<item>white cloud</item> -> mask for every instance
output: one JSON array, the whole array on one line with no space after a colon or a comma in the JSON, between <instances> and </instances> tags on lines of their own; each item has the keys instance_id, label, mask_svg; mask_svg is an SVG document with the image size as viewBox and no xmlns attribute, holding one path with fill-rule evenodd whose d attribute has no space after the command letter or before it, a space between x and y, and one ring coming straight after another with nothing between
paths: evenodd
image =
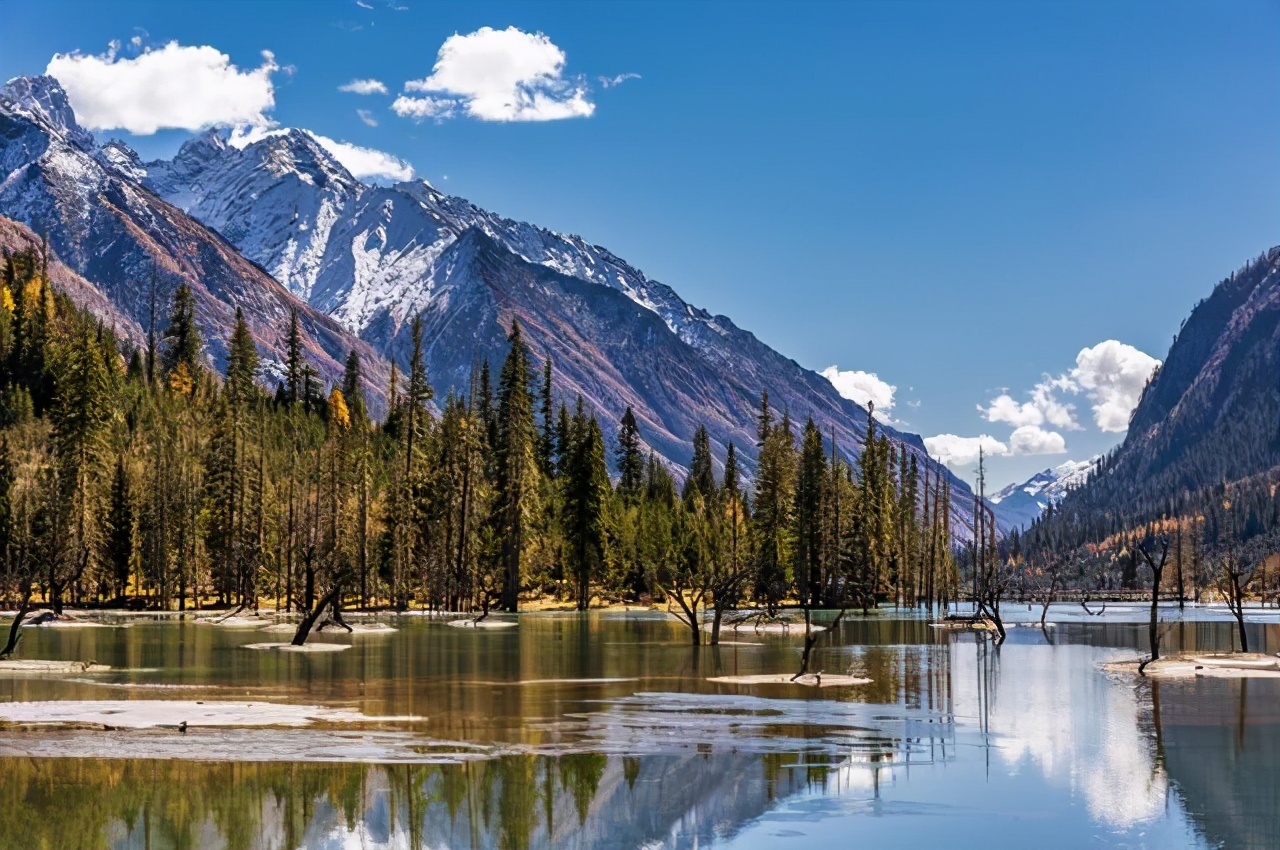
<instances>
[{"instance_id":1,"label":"white cloud","mask_svg":"<svg viewBox=\"0 0 1280 850\"><path fill-rule=\"evenodd\" d=\"M407 181L414 178L414 170L410 164L401 159L385 152L348 143L312 133L313 138L347 169L355 177L362 180L372 178L396 181Z\"/></svg>"},{"instance_id":2,"label":"white cloud","mask_svg":"<svg viewBox=\"0 0 1280 850\"><path fill-rule=\"evenodd\" d=\"M604 76L598 76L597 79L601 86L606 89L620 85L628 80L637 79L641 79L641 75L637 73L632 73L628 72L610 77Z\"/></svg>"},{"instance_id":3,"label":"white cloud","mask_svg":"<svg viewBox=\"0 0 1280 850\"><path fill-rule=\"evenodd\" d=\"M366 109L357 109L356 112L361 121L368 126L373 127L378 127L378 122L371 111Z\"/></svg>"},{"instance_id":4,"label":"white cloud","mask_svg":"<svg viewBox=\"0 0 1280 850\"><path fill-rule=\"evenodd\" d=\"M368 3L363 0L356 0L356 5L361 8L370 10L374 8L372 4Z\"/></svg>"},{"instance_id":5,"label":"white cloud","mask_svg":"<svg viewBox=\"0 0 1280 850\"><path fill-rule=\"evenodd\" d=\"M1013 431L1009 439L1009 453L1013 455L1031 455L1060 454L1066 452L1066 445L1064 437L1058 432L1048 431L1037 425L1028 424L1020 426Z\"/></svg>"},{"instance_id":6,"label":"white cloud","mask_svg":"<svg viewBox=\"0 0 1280 850\"><path fill-rule=\"evenodd\" d=\"M445 98L421 97L412 97L401 95L392 103L391 109L398 115L420 121L426 118L441 120L454 117L458 105L456 101Z\"/></svg>"},{"instance_id":7,"label":"white cloud","mask_svg":"<svg viewBox=\"0 0 1280 850\"><path fill-rule=\"evenodd\" d=\"M264 50L262 63L258 68L242 72L224 53L210 46L184 46L172 41L158 49L146 49L134 58L119 58L113 48L103 55L55 54L45 72L58 79L66 91L79 123L90 130L121 129L139 135L150 135L161 129L173 128L194 131L221 125L270 125L267 113L275 107L272 73L280 69L271 53Z\"/></svg>"},{"instance_id":8,"label":"white cloud","mask_svg":"<svg viewBox=\"0 0 1280 850\"><path fill-rule=\"evenodd\" d=\"M992 399L987 406L978 408L986 421L1007 423L1018 429L1048 425L1067 430L1081 429L1075 415L1075 405L1061 400L1059 394L1085 394L1090 400L1097 428L1105 432L1125 432L1130 414L1137 403L1147 380L1160 361L1131 346L1115 340L1108 340L1081 350L1077 356L1075 368L1056 377L1047 376L1030 391L1028 401L1018 402L1007 391Z\"/></svg>"},{"instance_id":9,"label":"white cloud","mask_svg":"<svg viewBox=\"0 0 1280 850\"><path fill-rule=\"evenodd\" d=\"M454 115L454 109L444 110L438 98L447 98L466 115L484 121L541 121L590 116L596 107L588 100L586 85L580 80L567 79L563 74L566 58L565 53L541 33L526 33L512 26L502 31L484 27L467 35L453 34L442 44L430 77L406 82L405 92L435 94L437 98L398 98L393 108L400 115L420 119L424 117L442 118Z\"/></svg>"},{"instance_id":10,"label":"white cloud","mask_svg":"<svg viewBox=\"0 0 1280 850\"><path fill-rule=\"evenodd\" d=\"M339 87L339 91L361 95L370 95L377 94L386 95L389 93L385 84L378 80L374 79L354 79L349 82Z\"/></svg>"},{"instance_id":11,"label":"white cloud","mask_svg":"<svg viewBox=\"0 0 1280 850\"><path fill-rule=\"evenodd\" d=\"M1127 430L1130 416L1147 382L1160 361L1131 346L1112 339L1081 350L1076 359L1076 367L1070 373L1070 380L1089 396L1096 424L1103 432L1123 432Z\"/></svg>"},{"instance_id":12,"label":"white cloud","mask_svg":"<svg viewBox=\"0 0 1280 850\"><path fill-rule=\"evenodd\" d=\"M1004 443L989 435L983 435L976 437L963 437L952 434L941 434L923 439L929 455L949 466L965 466L978 462L980 449L987 457L1009 455L1009 447Z\"/></svg>"},{"instance_id":13,"label":"white cloud","mask_svg":"<svg viewBox=\"0 0 1280 850\"><path fill-rule=\"evenodd\" d=\"M886 422L890 421L890 413L894 406L897 387L882 380L874 373L850 370L842 371L833 364L820 372L833 386L841 396L865 407L874 402L876 418Z\"/></svg>"},{"instance_id":14,"label":"white cloud","mask_svg":"<svg viewBox=\"0 0 1280 850\"><path fill-rule=\"evenodd\" d=\"M1046 378L1038 384L1029 392L1030 400L1019 403L1006 392L991 400L986 409L978 408L988 422L1003 422L1016 427L1048 425L1075 430L1080 428L1075 418L1074 405L1060 401L1056 395L1056 391L1074 389L1064 378Z\"/></svg>"}]
</instances>

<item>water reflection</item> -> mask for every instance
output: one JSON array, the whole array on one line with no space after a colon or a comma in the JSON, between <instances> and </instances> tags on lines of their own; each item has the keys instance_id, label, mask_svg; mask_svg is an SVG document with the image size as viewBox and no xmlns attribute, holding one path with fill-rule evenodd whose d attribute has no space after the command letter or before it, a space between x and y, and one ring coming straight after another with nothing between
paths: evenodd
<instances>
[{"instance_id":1,"label":"water reflection","mask_svg":"<svg viewBox=\"0 0 1280 850\"><path fill-rule=\"evenodd\" d=\"M128 670L99 683L12 678L0 682L0 699L154 697L177 685L185 698L251 693L358 707L371 714L423 714L421 726L387 732L387 748L343 750L307 731L246 730L202 738L76 730L55 736L0 730L0 846L130 850L346 848L644 848L846 846L850 838L896 846L988 846L1274 847L1280 830L1280 683L1274 680L1140 683L1100 673L1098 663L1141 644L1142 626L1119 623L1065 623L1049 633L1020 628L998 649L972 635L939 632L917 617L853 620L814 656L820 669L866 675L873 684L819 693L714 685L708 676L778 671L795 664L795 641L744 634L732 645L693 654L670 623L651 618L552 617L523 619L519 630L484 635L410 622L395 636L332 656L282 658L236 649L253 637L168 623L75 635L37 635L23 649L43 657L78 657L76 649ZM1206 650L1230 639L1229 624L1187 623L1168 639ZM224 763L131 757L161 745L152 755L238 759ZM377 759L381 764L305 763L344 756ZM54 757L97 752L122 756L108 759ZM1275 643L1274 625L1257 636ZM459 741L452 750L426 741Z\"/></svg>"}]
</instances>

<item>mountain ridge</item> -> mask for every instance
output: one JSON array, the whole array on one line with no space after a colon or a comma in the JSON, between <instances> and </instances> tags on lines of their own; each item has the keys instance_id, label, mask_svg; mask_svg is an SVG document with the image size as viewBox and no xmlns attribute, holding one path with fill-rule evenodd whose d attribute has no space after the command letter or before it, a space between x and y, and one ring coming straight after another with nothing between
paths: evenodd
<instances>
[{"instance_id":1,"label":"mountain ridge","mask_svg":"<svg viewBox=\"0 0 1280 850\"><path fill-rule=\"evenodd\" d=\"M210 325L210 350L217 363L234 308L244 304L259 348L278 365L289 309L298 308L323 380L334 383L346 348L361 350L377 397L385 389L386 363L407 361L409 319L422 316L427 333L429 375L439 394L467 392L480 359L496 367L504 356L510 320L519 316L536 357L552 356L558 400L569 404L579 394L600 416L609 436L627 405L633 407L647 442L678 470L686 465L695 428L707 425L717 466L732 440L748 474L754 466L756 417L761 393L767 391L776 411L788 410L798 425L809 414L848 459L856 458L867 431L867 410L839 395L827 380L777 352L727 318L689 305L670 286L651 280L604 247L494 214L421 181L381 186L358 182L307 130L273 130L255 139L215 129L185 142L173 159L146 162L116 139L97 146L76 124L59 86L50 78L21 78L0 102L0 209L49 235L56 252L136 320L145 316L141 280L157 265L187 280L197 292L199 317ZM954 490L958 531L969 527L968 485L947 471ZM927 465L946 470L927 456L921 437L880 426ZM95 250L105 239L131 249L106 268ZM45 154L52 149L72 166L58 173ZM84 229L74 213L80 210L100 223ZM40 181L21 177L34 168Z\"/></svg>"}]
</instances>

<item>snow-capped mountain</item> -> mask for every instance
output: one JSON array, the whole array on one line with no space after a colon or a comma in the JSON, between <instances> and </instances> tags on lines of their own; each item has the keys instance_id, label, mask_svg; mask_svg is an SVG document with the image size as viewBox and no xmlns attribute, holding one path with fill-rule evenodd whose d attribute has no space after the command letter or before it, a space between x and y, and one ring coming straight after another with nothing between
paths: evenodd
<instances>
[{"instance_id":1,"label":"snow-capped mountain","mask_svg":"<svg viewBox=\"0 0 1280 850\"><path fill-rule=\"evenodd\" d=\"M125 316L144 328L149 321L152 283L162 309L181 280L191 286L210 354L220 363L237 307L243 310L250 329L269 367L283 358L290 309L298 308L308 356L326 381L338 380L348 351L358 349L368 365L369 391L376 405L384 390L389 365L377 352L322 311L316 311L243 256L229 241L136 181L146 172L135 153L119 142L97 147L93 137L78 125L61 86L49 76L13 79L0 92L0 214L46 236L57 259L109 300Z\"/></svg>"},{"instance_id":2,"label":"snow-capped mountain","mask_svg":"<svg viewBox=\"0 0 1280 850\"><path fill-rule=\"evenodd\" d=\"M1044 470L1024 482L1009 485L990 497L989 501L994 507L997 520L1014 528L1024 528L1041 515L1049 506L1058 504L1068 492L1084 484L1103 458L1100 454L1083 461L1068 461L1056 467Z\"/></svg>"},{"instance_id":3,"label":"snow-capped mountain","mask_svg":"<svg viewBox=\"0 0 1280 850\"><path fill-rule=\"evenodd\" d=\"M172 160L144 163L126 144L113 140L99 146L77 123L59 85L49 77L12 80L0 101L0 213L48 234L57 255L139 322L147 315L150 274L160 271L162 299L182 276L192 285L217 359L236 306L244 308L261 349L269 359L279 355L290 307L301 302L312 355L326 380L333 380L346 351L357 346L371 363L370 378L385 377L385 358L405 362L410 319L422 316L430 377L439 395L467 390L481 358L496 368L506 354L506 330L518 316L535 357L553 359L555 392L567 404L580 394L610 432L627 406L633 407L647 443L676 467L688 463L694 430L705 423L718 461L732 440L749 472L754 462L756 419L762 390L776 412L788 411L797 429L808 415L851 457L858 455L867 427L867 411L838 395L827 380L778 353L728 319L694 307L606 249L581 239L504 218L418 181L385 186L360 183L306 130L275 130L252 137L214 130L187 141ZM968 525L968 486L953 477L958 531ZM936 469L918 436L886 430Z\"/></svg>"},{"instance_id":4,"label":"snow-capped mountain","mask_svg":"<svg viewBox=\"0 0 1280 850\"><path fill-rule=\"evenodd\" d=\"M754 454L754 423L761 390L768 390L774 406L798 419L810 415L851 454L855 454L866 430L866 411L839 396L826 380L772 350L725 317L692 307L668 286L652 280L608 250L578 238L501 217L419 181L380 186L359 183L305 130L274 131L253 141L217 129L188 141L172 160L143 164L142 183L216 230L295 293L392 357L404 358L408 319L420 314L426 323L430 373L438 391L467 389L478 354L496 366L505 350L504 335L512 317L520 317L535 355L554 359L558 393L568 402L579 394L610 424L631 404L649 444L678 466L686 463L693 430L705 421L719 457L732 439L750 464ZM899 435L921 454L925 456L918 437Z\"/></svg>"}]
</instances>

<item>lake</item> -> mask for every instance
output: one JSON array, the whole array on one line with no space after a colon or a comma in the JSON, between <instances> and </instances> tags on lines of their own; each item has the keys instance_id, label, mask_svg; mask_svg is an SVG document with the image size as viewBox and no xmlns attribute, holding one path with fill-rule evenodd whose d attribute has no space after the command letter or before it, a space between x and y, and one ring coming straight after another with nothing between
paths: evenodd
<instances>
[{"instance_id":1,"label":"lake","mask_svg":"<svg viewBox=\"0 0 1280 850\"><path fill-rule=\"evenodd\" d=\"M336 708L381 720L288 727L175 728L187 708L176 708L158 729L118 729L96 722L44 730L0 727L0 848L290 850L294 848L804 848L820 846L987 847L1269 848L1280 846L1280 679L1149 681L1100 671L1105 661L1133 657L1146 640L1141 608L1114 607L1098 618L1064 605L1050 613L1051 628L1015 627L1001 648L974 633L935 630L922 615L887 610L851 618L818 643L813 668L868 677L871 684L821 689L712 683L710 677L795 671L802 639L794 636L728 632L725 646L691 649L685 627L657 612L523 614L514 629L472 630L417 616L383 618L395 633L322 639L353 646L338 653L296 654L244 647L284 637L183 621L130 620L119 627L27 629L20 658L94 660L113 670L61 678L0 673L0 701L171 700L174 707L253 701ZM1190 611L1165 626L1165 650L1229 650L1233 633L1219 612ZM1280 624L1270 611L1249 627L1256 650L1280 650ZM1006 619L1039 621L1039 608Z\"/></svg>"}]
</instances>

